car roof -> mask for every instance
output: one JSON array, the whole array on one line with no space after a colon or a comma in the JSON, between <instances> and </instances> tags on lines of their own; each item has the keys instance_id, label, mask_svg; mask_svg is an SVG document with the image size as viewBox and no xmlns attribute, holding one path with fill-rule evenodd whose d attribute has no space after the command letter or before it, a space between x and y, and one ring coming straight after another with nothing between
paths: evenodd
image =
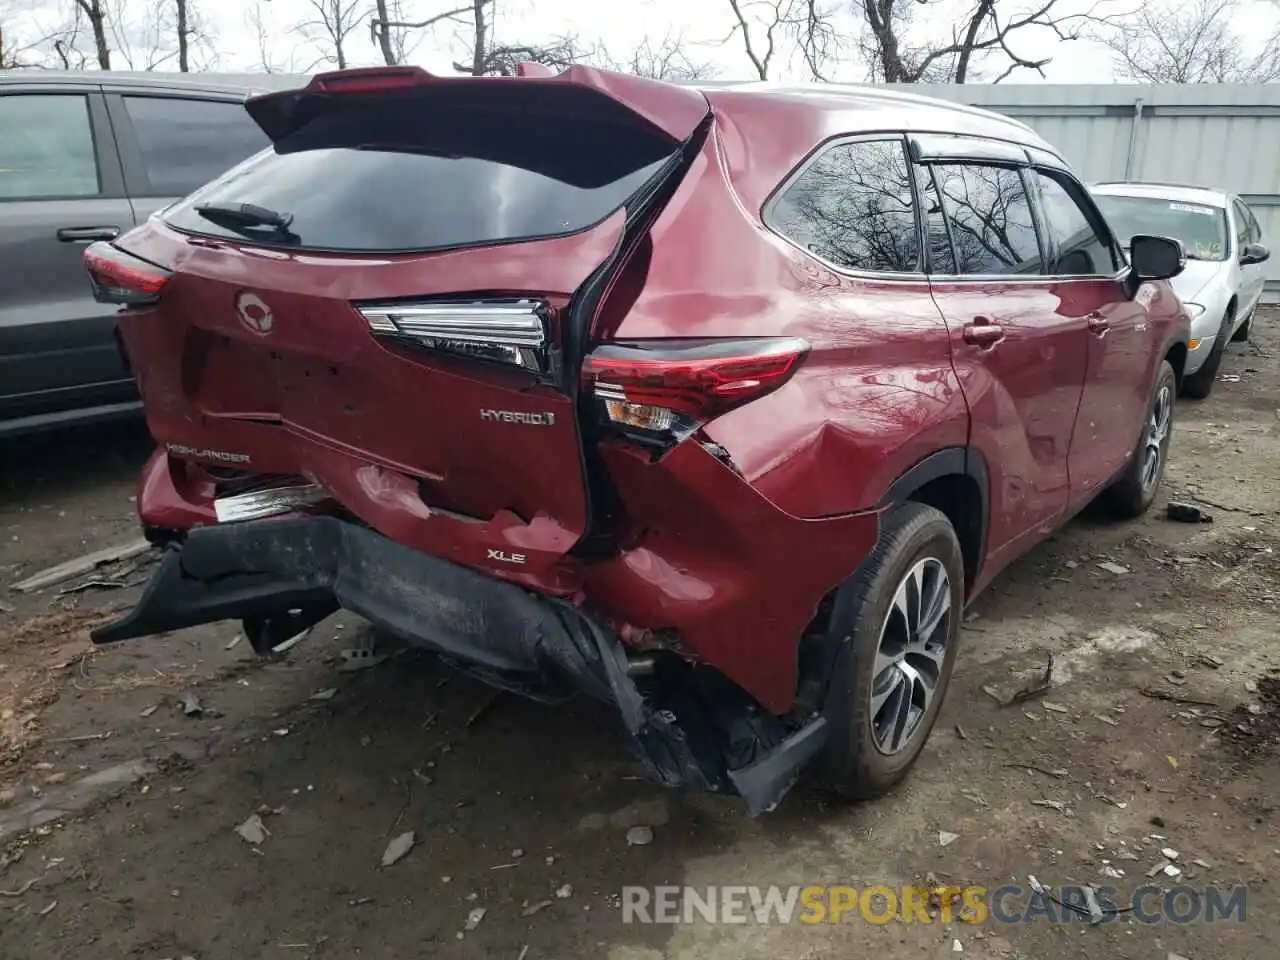
<instances>
[{"instance_id":1,"label":"car roof","mask_svg":"<svg viewBox=\"0 0 1280 960\"><path fill-rule=\"evenodd\" d=\"M1161 199L1222 207L1228 206L1232 195L1220 189L1190 185L1170 183L1126 181L1109 181L1092 184L1090 189L1094 194Z\"/></svg>"},{"instance_id":2,"label":"car roof","mask_svg":"<svg viewBox=\"0 0 1280 960\"><path fill-rule=\"evenodd\" d=\"M0 71L0 86L28 86L84 88L99 87L123 90L137 89L156 92L221 94L244 96L250 93L294 88L305 85L309 77L300 75L255 73L209 73L189 74L153 71L64 71L24 69Z\"/></svg>"},{"instance_id":3,"label":"car roof","mask_svg":"<svg viewBox=\"0 0 1280 960\"><path fill-rule=\"evenodd\" d=\"M686 84L701 90L713 101L744 96L778 101L793 107L849 115L841 121L850 131L903 130L985 137L1035 147L1060 157L1060 151L1042 138L1027 124L1005 115L969 105L892 88L833 83L791 84L768 81L728 82L709 81Z\"/></svg>"}]
</instances>

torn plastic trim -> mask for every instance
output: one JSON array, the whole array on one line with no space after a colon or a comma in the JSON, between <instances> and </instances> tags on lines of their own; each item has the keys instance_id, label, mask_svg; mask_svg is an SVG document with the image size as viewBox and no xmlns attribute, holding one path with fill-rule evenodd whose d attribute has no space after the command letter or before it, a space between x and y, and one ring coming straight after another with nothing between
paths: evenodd
<instances>
[{"instance_id":1,"label":"torn plastic trim","mask_svg":"<svg viewBox=\"0 0 1280 960\"><path fill-rule=\"evenodd\" d=\"M740 795L753 816L774 808L821 748L828 732L820 715L793 731L715 671L687 664L673 656L649 677L631 677L626 650L615 633L571 604L537 594L401 545L365 527L331 517L292 517L192 529L182 544L171 544L136 607L121 619L92 632L94 643L109 643L225 619L243 619L258 631L275 620L316 619L341 606L414 644L432 649L493 685L552 702L583 692L616 708L632 747L653 777L668 786Z\"/></svg>"}]
</instances>

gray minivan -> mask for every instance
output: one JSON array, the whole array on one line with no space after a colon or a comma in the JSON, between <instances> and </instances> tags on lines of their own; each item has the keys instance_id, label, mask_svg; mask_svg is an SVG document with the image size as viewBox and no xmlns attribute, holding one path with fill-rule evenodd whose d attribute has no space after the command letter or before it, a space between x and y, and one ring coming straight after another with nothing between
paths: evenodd
<instances>
[{"instance_id":1,"label":"gray minivan","mask_svg":"<svg viewBox=\"0 0 1280 960\"><path fill-rule=\"evenodd\" d=\"M117 347L113 310L94 301L81 258L84 246L96 240L111 239L269 144L241 105L254 92L300 86L306 79L292 76L28 71L0 71L0 436L131 415L141 410L137 393Z\"/></svg>"}]
</instances>

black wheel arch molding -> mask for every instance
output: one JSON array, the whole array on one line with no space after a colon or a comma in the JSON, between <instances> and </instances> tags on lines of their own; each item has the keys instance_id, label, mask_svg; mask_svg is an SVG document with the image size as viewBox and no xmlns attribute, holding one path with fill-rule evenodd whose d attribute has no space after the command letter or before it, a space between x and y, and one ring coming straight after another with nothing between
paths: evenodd
<instances>
[{"instance_id":1,"label":"black wheel arch molding","mask_svg":"<svg viewBox=\"0 0 1280 960\"><path fill-rule=\"evenodd\" d=\"M980 571L986 554L990 515L990 485L988 464L982 452L976 447L969 445L942 448L926 456L904 472L892 483L876 505L876 509L883 510L902 502L918 498L919 493L935 481L950 477L965 477L972 480L978 492L979 515L964 524L965 529L956 529L963 545L968 537L972 555L966 558L966 577L970 581L966 588L971 589ZM957 519L944 509L954 524Z\"/></svg>"}]
</instances>

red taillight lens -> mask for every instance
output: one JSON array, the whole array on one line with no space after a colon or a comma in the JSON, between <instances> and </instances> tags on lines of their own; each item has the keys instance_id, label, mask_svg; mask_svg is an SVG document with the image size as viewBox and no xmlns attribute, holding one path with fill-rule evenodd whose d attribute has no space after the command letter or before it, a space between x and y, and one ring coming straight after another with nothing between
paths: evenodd
<instances>
[{"instance_id":1,"label":"red taillight lens","mask_svg":"<svg viewBox=\"0 0 1280 960\"><path fill-rule=\"evenodd\" d=\"M795 338L769 339L701 340L662 340L606 343L593 350L584 361L583 374L586 385L602 406L607 420L627 431L638 431L643 435L667 435L679 439L712 418L776 390L792 376L810 348L805 341Z\"/></svg>"},{"instance_id":2,"label":"red taillight lens","mask_svg":"<svg viewBox=\"0 0 1280 960\"><path fill-rule=\"evenodd\" d=\"M95 299L103 303L133 306L153 304L158 301L163 288L171 276L170 271L127 253L106 242L97 242L86 248L83 257L91 279Z\"/></svg>"}]
</instances>

